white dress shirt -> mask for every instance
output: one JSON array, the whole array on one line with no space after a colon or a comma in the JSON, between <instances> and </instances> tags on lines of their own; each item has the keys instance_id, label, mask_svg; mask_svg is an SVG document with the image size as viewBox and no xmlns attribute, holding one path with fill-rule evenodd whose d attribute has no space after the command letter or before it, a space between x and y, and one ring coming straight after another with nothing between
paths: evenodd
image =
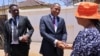
<instances>
[{"instance_id":1,"label":"white dress shirt","mask_svg":"<svg viewBox=\"0 0 100 56\"><path fill-rule=\"evenodd\" d=\"M55 24L53 24L54 26L55 33L57 30L58 22L57 21L57 17L55 17ZM54 16L51 15L52 21L54 20Z\"/></svg>"},{"instance_id":2,"label":"white dress shirt","mask_svg":"<svg viewBox=\"0 0 100 56\"><path fill-rule=\"evenodd\" d=\"M18 33L18 28L17 30L18 24L18 17L15 18L17 19L12 18L11 24L12 32L12 39L11 44L19 44L18 38L16 34ZM17 25L15 27L13 20L17 20L16 21Z\"/></svg>"},{"instance_id":3,"label":"white dress shirt","mask_svg":"<svg viewBox=\"0 0 100 56\"><path fill-rule=\"evenodd\" d=\"M57 30L58 22L57 21L57 17L55 17L55 23L54 25L53 23L54 27L55 33ZM56 48L56 44L58 40L56 38L54 42ZM55 16L51 15L52 20L53 22L54 18L53 17Z\"/></svg>"}]
</instances>

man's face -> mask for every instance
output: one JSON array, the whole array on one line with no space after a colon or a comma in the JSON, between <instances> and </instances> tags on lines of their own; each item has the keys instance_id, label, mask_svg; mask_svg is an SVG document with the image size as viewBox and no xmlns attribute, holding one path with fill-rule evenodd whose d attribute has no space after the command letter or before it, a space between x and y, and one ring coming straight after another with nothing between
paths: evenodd
<instances>
[{"instance_id":1,"label":"man's face","mask_svg":"<svg viewBox=\"0 0 100 56\"><path fill-rule=\"evenodd\" d=\"M11 13L13 17L15 17L19 15L19 8L17 6L13 6L10 10L10 14Z\"/></svg>"},{"instance_id":2,"label":"man's face","mask_svg":"<svg viewBox=\"0 0 100 56\"><path fill-rule=\"evenodd\" d=\"M58 16L60 12L61 8L60 9L60 5L57 4L52 7L51 8L51 14L54 16Z\"/></svg>"}]
</instances>

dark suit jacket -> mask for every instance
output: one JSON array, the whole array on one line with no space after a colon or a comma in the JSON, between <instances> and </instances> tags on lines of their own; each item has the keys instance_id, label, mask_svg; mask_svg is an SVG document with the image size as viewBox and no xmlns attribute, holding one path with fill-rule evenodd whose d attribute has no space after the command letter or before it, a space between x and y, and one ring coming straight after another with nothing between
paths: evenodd
<instances>
[{"instance_id":1,"label":"dark suit jacket","mask_svg":"<svg viewBox=\"0 0 100 56\"><path fill-rule=\"evenodd\" d=\"M18 35L19 37L23 35L24 34L28 34L29 36L28 43L24 43L26 44L30 44L31 38L31 36L34 30L32 26L27 17L23 16L19 16L18 21L19 22L18 27ZM4 40L5 44L4 42L4 48L5 52L9 52L10 47L12 38L12 34L11 23L11 18L5 22L5 35ZM20 40L19 43L20 44L21 44ZM27 31L28 28L29 31Z\"/></svg>"},{"instance_id":2,"label":"dark suit jacket","mask_svg":"<svg viewBox=\"0 0 100 56\"><path fill-rule=\"evenodd\" d=\"M43 16L40 21L40 33L43 38L41 48L40 53L45 54L49 54L50 55L57 52L57 55L60 55L58 54L62 55L63 53L63 50L61 50L58 48L56 48L54 43L55 39L56 39L66 42L67 36L66 28L64 19L60 17L57 17L58 24L56 33L54 29L54 28L51 17L50 15L45 15L47 16ZM61 52L62 54L60 54ZM55 49L56 49L56 50L55 51Z\"/></svg>"}]
</instances>

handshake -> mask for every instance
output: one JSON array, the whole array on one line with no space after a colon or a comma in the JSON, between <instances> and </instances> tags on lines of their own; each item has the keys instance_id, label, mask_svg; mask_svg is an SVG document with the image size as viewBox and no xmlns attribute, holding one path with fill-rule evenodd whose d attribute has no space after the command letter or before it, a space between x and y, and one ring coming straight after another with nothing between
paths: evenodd
<instances>
[{"instance_id":1,"label":"handshake","mask_svg":"<svg viewBox=\"0 0 100 56\"><path fill-rule=\"evenodd\" d=\"M56 44L56 47L63 49L72 49L72 46L71 46L66 43L62 41L60 41L58 40Z\"/></svg>"}]
</instances>

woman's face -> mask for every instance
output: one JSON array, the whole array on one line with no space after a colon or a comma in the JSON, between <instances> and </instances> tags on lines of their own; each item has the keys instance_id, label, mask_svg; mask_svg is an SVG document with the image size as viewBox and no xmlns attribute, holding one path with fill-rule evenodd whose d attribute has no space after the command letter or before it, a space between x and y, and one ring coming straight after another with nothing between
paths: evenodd
<instances>
[{"instance_id":1,"label":"woman's face","mask_svg":"<svg viewBox=\"0 0 100 56\"><path fill-rule=\"evenodd\" d=\"M77 18L77 20L78 24L84 26L82 27L86 27L90 24L90 20L89 19Z\"/></svg>"}]
</instances>

